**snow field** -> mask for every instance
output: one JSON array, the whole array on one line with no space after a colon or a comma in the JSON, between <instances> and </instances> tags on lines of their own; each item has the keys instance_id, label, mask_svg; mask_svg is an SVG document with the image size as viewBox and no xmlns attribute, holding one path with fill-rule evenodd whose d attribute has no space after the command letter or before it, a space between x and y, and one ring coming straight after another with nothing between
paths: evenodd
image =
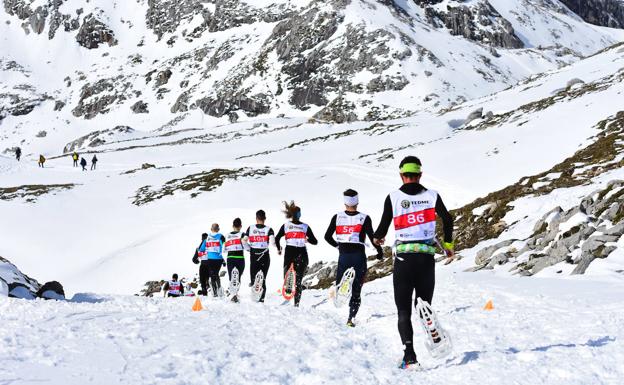
<instances>
[{"instance_id":1,"label":"snow field","mask_svg":"<svg viewBox=\"0 0 624 385\"><path fill-rule=\"evenodd\" d=\"M0 331L0 382L10 384L32 384L44 381L51 384L197 384L321 384L325 383L358 384L410 384L415 383L446 384L460 381L467 384L618 384L624 374L622 367L624 328L623 300L616 294L624 288L622 282L592 282L544 279L498 278L491 273L460 273L462 262L439 268L434 307L453 340L454 353L446 360L436 361L425 351L422 332L414 317L415 348L425 371L402 371L396 367L403 353L397 330L391 277L365 284L357 328L345 327L347 308L336 309L327 299L327 291L304 291L300 309L284 305L273 284L269 287L266 304L250 303L246 276L241 291L242 302L238 304L202 297L204 312L191 312L193 298L172 299L113 296L77 295L73 302L35 301L0 299L0 320L4 326ZM489 298L493 300L494 310L486 311L481 308Z\"/></svg>"}]
</instances>

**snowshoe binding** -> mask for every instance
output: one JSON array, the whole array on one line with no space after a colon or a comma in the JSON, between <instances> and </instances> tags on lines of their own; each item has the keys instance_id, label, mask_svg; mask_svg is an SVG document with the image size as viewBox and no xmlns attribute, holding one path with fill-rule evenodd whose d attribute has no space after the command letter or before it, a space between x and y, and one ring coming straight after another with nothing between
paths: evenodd
<instances>
[{"instance_id":1,"label":"snowshoe binding","mask_svg":"<svg viewBox=\"0 0 624 385\"><path fill-rule=\"evenodd\" d=\"M237 268L233 268L231 273L231 277L230 284L228 290L228 297L235 302L237 302L238 301L237 296L238 291L240 287L240 279L239 272ZM233 300L236 299L236 301Z\"/></svg>"},{"instance_id":2,"label":"snowshoe binding","mask_svg":"<svg viewBox=\"0 0 624 385\"><path fill-rule=\"evenodd\" d=\"M425 346L433 358L442 358L449 355L452 351L452 345L450 337L444 329L437 318L436 314L428 303L419 298L418 297L416 309L419 316L421 325L426 336Z\"/></svg>"},{"instance_id":3,"label":"snowshoe binding","mask_svg":"<svg viewBox=\"0 0 624 385\"><path fill-rule=\"evenodd\" d=\"M258 302L259 302L262 296L264 289L263 290L264 278L264 274L262 271L258 271L258 272L255 277L254 281L251 286L251 296L253 301Z\"/></svg>"},{"instance_id":4,"label":"snowshoe binding","mask_svg":"<svg viewBox=\"0 0 624 385\"><path fill-rule=\"evenodd\" d=\"M337 286L335 290L335 294L333 298L335 307L340 307L349 302L350 298L351 298L353 282L355 277L355 269L352 267L345 271L342 277L340 282Z\"/></svg>"},{"instance_id":5,"label":"snowshoe binding","mask_svg":"<svg viewBox=\"0 0 624 385\"><path fill-rule=\"evenodd\" d=\"M291 264L285 275L284 282L282 290L282 295L286 301L290 301L295 295L296 291L296 273L294 268L294 264Z\"/></svg>"}]
</instances>

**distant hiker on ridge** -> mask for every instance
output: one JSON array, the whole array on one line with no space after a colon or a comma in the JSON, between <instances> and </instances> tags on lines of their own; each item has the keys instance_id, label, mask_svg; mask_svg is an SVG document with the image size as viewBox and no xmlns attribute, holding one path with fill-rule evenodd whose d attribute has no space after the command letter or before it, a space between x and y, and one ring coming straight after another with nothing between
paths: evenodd
<instances>
[{"instance_id":1,"label":"distant hiker on ridge","mask_svg":"<svg viewBox=\"0 0 624 385\"><path fill-rule=\"evenodd\" d=\"M85 171L86 171L87 162L85 158L83 158L85 157L81 158L80 165L82 166L82 170Z\"/></svg>"},{"instance_id":2,"label":"distant hiker on ridge","mask_svg":"<svg viewBox=\"0 0 624 385\"><path fill-rule=\"evenodd\" d=\"M19 163L21 157L22 151L20 147L17 147L15 151L16 158Z\"/></svg>"},{"instance_id":3,"label":"distant hiker on ridge","mask_svg":"<svg viewBox=\"0 0 624 385\"><path fill-rule=\"evenodd\" d=\"M96 168L96 164L98 161L98 160L95 154L94 155L91 161L91 170L95 170Z\"/></svg>"},{"instance_id":4,"label":"distant hiker on ridge","mask_svg":"<svg viewBox=\"0 0 624 385\"><path fill-rule=\"evenodd\" d=\"M39 155L39 159L38 163L39 167L43 168L44 166L44 162L45 164L46 158L41 154Z\"/></svg>"},{"instance_id":5,"label":"distant hiker on ridge","mask_svg":"<svg viewBox=\"0 0 624 385\"><path fill-rule=\"evenodd\" d=\"M72 155L73 163L73 167L77 167L78 165L79 156L77 152L74 151Z\"/></svg>"}]
</instances>

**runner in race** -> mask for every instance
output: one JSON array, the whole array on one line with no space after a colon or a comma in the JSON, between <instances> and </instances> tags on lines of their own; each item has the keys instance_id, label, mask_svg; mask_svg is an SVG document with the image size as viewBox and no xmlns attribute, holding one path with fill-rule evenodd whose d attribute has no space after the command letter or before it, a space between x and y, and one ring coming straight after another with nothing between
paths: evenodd
<instances>
[{"instance_id":1,"label":"runner in race","mask_svg":"<svg viewBox=\"0 0 624 385\"><path fill-rule=\"evenodd\" d=\"M178 279L178 274L174 273L171 280L165 282L163 289L166 297L181 297L184 293L184 288L182 284Z\"/></svg>"},{"instance_id":2,"label":"runner in race","mask_svg":"<svg viewBox=\"0 0 624 385\"><path fill-rule=\"evenodd\" d=\"M420 184L422 173L422 163L416 156L409 156L400 161L400 175L403 185L397 190L390 193L385 200L382 218L374 234L376 245L383 245L390 225L394 223L396 255L394 262L393 275L394 297L398 313L398 329L404 348L402 366L419 365L413 347L413 331L411 319L412 306L416 306L418 297L430 304L433 297L435 283L436 217L440 216L443 226L443 249L449 260L454 257L453 232L453 219L437 192L426 188Z\"/></svg>"},{"instance_id":3,"label":"runner in race","mask_svg":"<svg viewBox=\"0 0 624 385\"><path fill-rule=\"evenodd\" d=\"M300 302L302 291L302 279L309 262L306 243L317 245L318 241L314 235L311 228L305 223L301 222L301 209L293 201L289 202L283 202L285 207L283 211L288 221L282 225L275 238L276 246L280 255L282 251L280 241L283 236L286 240L286 246L284 250L284 270L285 280L292 264L295 273L294 296L294 306L298 307Z\"/></svg>"},{"instance_id":4,"label":"runner in race","mask_svg":"<svg viewBox=\"0 0 624 385\"><path fill-rule=\"evenodd\" d=\"M220 278L219 274L221 267L225 265L222 254L223 248L226 241L224 236L219 231L220 229L218 224L214 223L211 227L211 231L208 235L205 242L203 242L203 250L200 246L199 253L203 252L206 254L202 257L206 260L207 272L209 277L211 290L212 290L213 297L221 296L222 292ZM205 291L203 295L208 295Z\"/></svg>"},{"instance_id":5,"label":"runner in race","mask_svg":"<svg viewBox=\"0 0 624 385\"><path fill-rule=\"evenodd\" d=\"M249 226L244 234L250 248L250 287L254 284L258 272L262 272L262 293L257 302L264 302L266 291L266 279L270 264L270 260L269 245L275 245L275 235L273 229L265 224L266 218L266 214L263 209L256 212L256 224Z\"/></svg>"},{"instance_id":6,"label":"runner in race","mask_svg":"<svg viewBox=\"0 0 624 385\"><path fill-rule=\"evenodd\" d=\"M345 210L333 215L324 237L329 244L338 249L339 253L338 267L336 277L336 296L340 296L341 285L350 285L351 291L349 306L349 314L347 325L351 327L355 326L354 319L358 312L361 302L361 291L367 269L367 259L365 249L366 236L373 244L373 231L371 218L367 215L358 211L359 197L358 193L352 189L348 189L343 194ZM348 270L353 268L355 275L351 277L349 282L344 281L343 277ZM380 245L374 245L378 259L383 259L383 251Z\"/></svg>"},{"instance_id":7,"label":"runner in race","mask_svg":"<svg viewBox=\"0 0 624 385\"><path fill-rule=\"evenodd\" d=\"M230 289L231 300L234 302L238 302L238 289L240 285L240 278L242 275L245 267L244 250L248 248L246 240L244 238L244 234L241 230L242 224L240 217L233 220L233 229L225 238L225 247L224 249L227 254L227 264L228 276L230 283ZM233 278L233 271L236 271Z\"/></svg>"}]
</instances>

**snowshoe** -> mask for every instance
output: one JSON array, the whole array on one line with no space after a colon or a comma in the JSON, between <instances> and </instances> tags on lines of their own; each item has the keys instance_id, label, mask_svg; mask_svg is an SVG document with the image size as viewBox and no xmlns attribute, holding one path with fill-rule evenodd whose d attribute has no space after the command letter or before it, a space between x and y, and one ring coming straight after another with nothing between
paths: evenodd
<instances>
[{"instance_id":1,"label":"snowshoe","mask_svg":"<svg viewBox=\"0 0 624 385\"><path fill-rule=\"evenodd\" d=\"M355 277L355 269L352 267L345 271L341 279L340 283L336 286L335 294L333 299L335 307L340 307L349 302L350 298L351 298L353 282Z\"/></svg>"},{"instance_id":2,"label":"snowshoe","mask_svg":"<svg viewBox=\"0 0 624 385\"><path fill-rule=\"evenodd\" d=\"M262 271L258 271L258 272L255 277L254 281L251 285L251 292L252 300L258 302L259 302L263 293L264 274Z\"/></svg>"},{"instance_id":3,"label":"snowshoe","mask_svg":"<svg viewBox=\"0 0 624 385\"><path fill-rule=\"evenodd\" d=\"M452 345L450 337L444 329L437 318L436 314L428 303L419 298L418 297L416 309L420 319L420 323L426 336L425 346L433 358L442 358L448 355L452 352Z\"/></svg>"},{"instance_id":4,"label":"snowshoe","mask_svg":"<svg viewBox=\"0 0 624 385\"><path fill-rule=\"evenodd\" d=\"M285 275L282 291L283 296L286 301L290 301L295 295L296 291L296 272L294 268L294 264L291 264Z\"/></svg>"},{"instance_id":5,"label":"snowshoe","mask_svg":"<svg viewBox=\"0 0 624 385\"><path fill-rule=\"evenodd\" d=\"M227 296L232 299L237 296L238 291L240 287L240 278L238 269L236 267L232 269L231 276L230 284L228 290L228 294Z\"/></svg>"}]
</instances>

